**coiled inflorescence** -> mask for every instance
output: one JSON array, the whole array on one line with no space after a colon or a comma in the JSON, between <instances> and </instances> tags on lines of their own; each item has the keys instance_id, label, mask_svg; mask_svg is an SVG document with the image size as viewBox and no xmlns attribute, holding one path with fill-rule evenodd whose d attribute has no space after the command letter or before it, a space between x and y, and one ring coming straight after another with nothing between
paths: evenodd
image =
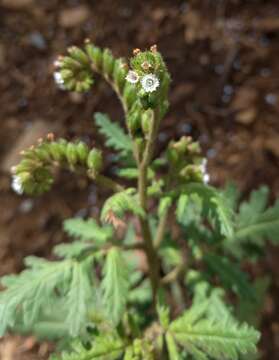
<instances>
[{"instance_id":1,"label":"coiled inflorescence","mask_svg":"<svg viewBox=\"0 0 279 360\"><path fill-rule=\"evenodd\" d=\"M206 170L206 159L202 157L200 147L198 143L193 141L191 137L184 136L179 140L175 142L173 140L169 145L167 152L169 163L174 170L179 174L179 179L183 182L198 182L209 183L209 176Z\"/></svg>"},{"instance_id":2,"label":"coiled inflorescence","mask_svg":"<svg viewBox=\"0 0 279 360\"><path fill-rule=\"evenodd\" d=\"M134 50L134 55L130 62L131 71L128 65L122 58L117 59L113 56L110 50L97 47L88 40L86 40L84 49L74 47L68 48L68 56L61 56L55 61L56 71L54 75L56 83L60 88L78 92L82 92L90 90L94 82L94 73L101 74L110 84L116 92L122 104L126 114L127 124L131 134L135 134L141 127L141 117L145 110L159 108L159 117L163 117L168 108L167 95L170 81L170 77L162 57L155 46L147 51Z\"/></svg>"},{"instance_id":3,"label":"coiled inflorescence","mask_svg":"<svg viewBox=\"0 0 279 360\"><path fill-rule=\"evenodd\" d=\"M72 143L62 139L54 141L51 133L46 140L39 140L39 144L30 148L22 153L23 158L19 164L12 169L13 175L13 187L16 192L21 193L33 194L35 195L43 193L49 190L54 180L53 170L57 167L65 168L73 171L84 170L93 180L97 176L102 168L103 161L101 151L94 148L91 151L86 144L82 142Z\"/></svg>"}]
</instances>

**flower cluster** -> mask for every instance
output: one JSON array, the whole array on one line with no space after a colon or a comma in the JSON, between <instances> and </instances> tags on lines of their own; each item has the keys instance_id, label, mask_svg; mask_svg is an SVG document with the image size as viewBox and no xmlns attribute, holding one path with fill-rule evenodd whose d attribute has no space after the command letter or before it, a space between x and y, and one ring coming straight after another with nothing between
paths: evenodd
<instances>
[{"instance_id":1,"label":"flower cluster","mask_svg":"<svg viewBox=\"0 0 279 360\"><path fill-rule=\"evenodd\" d=\"M135 49L133 53L134 57L130 61L131 70L127 73L126 80L130 83L139 85L138 89L143 95L153 93L158 90L166 86L165 81L169 82L169 76L164 62L160 54L157 50L156 44L147 51L142 51L139 49Z\"/></svg>"},{"instance_id":2,"label":"flower cluster","mask_svg":"<svg viewBox=\"0 0 279 360\"><path fill-rule=\"evenodd\" d=\"M158 78L155 74L147 74L141 77L140 76L138 73L132 70L130 70L127 75L126 78L127 81L133 84L135 84L140 81L142 87L145 92L149 93L153 92L159 87L160 83L159 79Z\"/></svg>"}]
</instances>

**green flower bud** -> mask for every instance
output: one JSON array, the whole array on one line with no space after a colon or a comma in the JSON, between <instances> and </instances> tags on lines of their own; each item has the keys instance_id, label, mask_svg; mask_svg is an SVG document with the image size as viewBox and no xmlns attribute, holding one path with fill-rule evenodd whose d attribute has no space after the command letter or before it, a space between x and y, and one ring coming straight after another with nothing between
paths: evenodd
<instances>
[{"instance_id":1,"label":"green flower bud","mask_svg":"<svg viewBox=\"0 0 279 360\"><path fill-rule=\"evenodd\" d=\"M111 52L109 49L105 49L103 52L103 66L104 74L107 78L111 77L113 71L114 63L114 57L113 57Z\"/></svg>"},{"instance_id":2,"label":"green flower bud","mask_svg":"<svg viewBox=\"0 0 279 360\"><path fill-rule=\"evenodd\" d=\"M78 158L78 161L82 164L86 163L89 151L88 146L83 142L79 142L76 146L76 150Z\"/></svg>"},{"instance_id":3,"label":"green flower bud","mask_svg":"<svg viewBox=\"0 0 279 360\"><path fill-rule=\"evenodd\" d=\"M127 70L124 65L123 61L120 59L119 59L114 62L113 77L119 91L122 92L125 82L126 81L125 78L127 74Z\"/></svg>"},{"instance_id":4,"label":"green flower bud","mask_svg":"<svg viewBox=\"0 0 279 360\"><path fill-rule=\"evenodd\" d=\"M85 47L87 53L90 59L93 63L96 68L96 69L101 70L103 61L102 56L103 55L101 49L97 47L92 44L87 44Z\"/></svg>"},{"instance_id":5,"label":"green flower bud","mask_svg":"<svg viewBox=\"0 0 279 360\"><path fill-rule=\"evenodd\" d=\"M203 175L201 169L202 168L198 165L195 165L191 164L186 166L180 171L180 176L185 180L191 182L203 182Z\"/></svg>"},{"instance_id":6,"label":"green flower bud","mask_svg":"<svg viewBox=\"0 0 279 360\"><path fill-rule=\"evenodd\" d=\"M103 165L103 160L102 153L101 151L96 149L92 149L89 154L87 160L87 164L89 168L89 169L93 171L93 174L95 177L97 173L98 174L101 169Z\"/></svg>"},{"instance_id":7,"label":"green flower bud","mask_svg":"<svg viewBox=\"0 0 279 360\"><path fill-rule=\"evenodd\" d=\"M149 110L144 111L141 118L141 126L143 131L145 135L148 135L150 132L152 128L154 119L153 118L153 111L149 109Z\"/></svg>"},{"instance_id":8,"label":"green flower bud","mask_svg":"<svg viewBox=\"0 0 279 360\"><path fill-rule=\"evenodd\" d=\"M76 151L76 146L72 143L68 143L67 145L66 156L69 163L72 166L76 165L76 164L78 160L78 155Z\"/></svg>"},{"instance_id":9,"label":"green flower bud","mask_svg":"<svg viewBox=\"0 0 279 360\"><path fill-rule=\"evenodd\" d=\"M78 62L86 66L87 66L90 64L89 59L86 53L79 48L75 46L73 46L68 49L68 53L70 54L71 58L72 58Z\"/></svg>"},{"instance_id":10,"label":"green flower bud","mask_svg":"<svg viewBox=\"0 0 279 360\"><path fill-rule=\"evenodd\" d=\"M126 83L124 87L123 96L123 98L125 103L128 109L130 109L135 101L136 101L136 94L135 90L133 86L127 82Z\"/></svg>"}]
</instances>

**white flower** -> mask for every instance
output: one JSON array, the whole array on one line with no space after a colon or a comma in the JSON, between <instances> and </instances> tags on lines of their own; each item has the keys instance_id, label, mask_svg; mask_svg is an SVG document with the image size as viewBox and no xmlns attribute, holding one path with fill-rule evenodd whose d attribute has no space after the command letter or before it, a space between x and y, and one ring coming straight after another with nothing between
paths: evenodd
<instances>
[{"instance_id":1,"label":"white flower","mask_svg":"<svg viewBox=\"0 0 279 360\"><path fill-rule=\"evenodd\" d=\"M65 89L64 82L64 81L60 72L59 71L55 71L57 72L53 72L55 73L53 74L55 82L59 88L63 90Z\"/></svg>"},{"instance_id":2,"label":"white flower","mask_svg":"<svg viewBox=\"0 0 279 360\"><path fill-rule=\"evenodd\" d=\"M15 175L12 178L12 182L11 186L14 191L18 194L20 195L23 194L23 188L21 180L19 176Z\"/></svg>"},{"instance_id":3,"label":"white flower","mask_svg":"<svg viewBox=\"0 0 279 360\"><path fill-rule=\"evenodd\" d=\"M125 79L129 82L133 84L137 83L139 80L139 75L134 71L130 70L127 75Z\"/></svg>"},{"instance_id":4,"label":"white flower","mask_svg":"<svg viewBox=\"0 0 279 360\"><path fill-rule=\"evenodd\" d=\"M203 175L203 180L205 184L209 183L210 179L210 175L207 172L207 168L206 170L207 164L207 160L205 157L202 161L201 166L200 164L201 171Z\"/></svg>"},{"instance_id":5,"label":"white flower","mask_svg":"<svg viewBox=\"0 0 279 360\"><path fill-rule=\"evenodd\" d=\"M156 90L158 88L160 83L159 80L156 75L152 74L146 74L141 80L141 84L143 88L146 92L152 92Z\"/></svg>"},{"instance_id":6,"label":"white flower","mask_svg":"<svg viewBox=\"0 0 279 360\"><path fill-rule=\"evenodd\" d=\"M55 68L60 68L62 64L61 65L61 61L57 60L55 60L54 63L53 62Z\"/></svg>"}]
</instances>

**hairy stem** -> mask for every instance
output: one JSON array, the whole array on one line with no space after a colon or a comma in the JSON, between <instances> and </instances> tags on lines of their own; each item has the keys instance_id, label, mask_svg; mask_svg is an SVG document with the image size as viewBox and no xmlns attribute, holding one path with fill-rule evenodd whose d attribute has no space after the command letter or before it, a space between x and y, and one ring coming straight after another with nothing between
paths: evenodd
<instances>
[{"instance_id":1,"label":"hairy stem","mask_svg":"<svg viewBox=\"0 0 279 360\"><path fill-rule=\"evenodd\" d=\"M93 178L93 179L96 183L103 187L107 188L115 192L123 191L124 189L121 185L107 177L103 175L100 174Z\"/></svg>"},{"instance_id":2,"label":"hairy stem","mask_svg":"<svg viewBox=\"0 0 279 360\"><path fill-rule=\"evenodd\" d=\"M153 114L152 126L147 142L144 152L142 160L138 165L139 169L138 188L140 203L141 207L144 209L146 213L148 212L147 193L147 173L149 164L152 158L154 146L155 141L158 129L159 122L158 113L156 109ZM146 253L149 269L149 274L151 282L154 304L156 300L156 298L159 280L159 259L156 252L153 242L152 237L150 226L147 218L140 218L140 222L142 231L143 241L144 239Z\"/></svg>"},{"instance_id":3,"label":"hairy stem","mask_svg":"<svg viewBox=\"0 0 279 360\"><path fill-rule=\"evenodd\" d=\"M163 240L167 224L168 217L169 213L169 210L167 210L163 215L160 220L158 226L154 241L154 245L155 249L157 249L161 246L160 245Z\"/></svg>"}]
</instances>

